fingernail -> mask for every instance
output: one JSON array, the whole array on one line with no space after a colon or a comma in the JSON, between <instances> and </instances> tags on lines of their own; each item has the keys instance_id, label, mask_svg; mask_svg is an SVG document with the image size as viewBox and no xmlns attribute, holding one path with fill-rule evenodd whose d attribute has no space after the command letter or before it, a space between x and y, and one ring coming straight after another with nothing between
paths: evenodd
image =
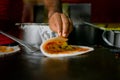
<instances>
[{"instance_id":1,"label":"fingernail","mask_svg":"<svg viewBox=\"0 0 120 80\"><path fill-rule=\"evenodd\" d=\"M63 36L64 37L66 37L68 35L64 33Z\"/></svg>"},{"instance_id":2,"label":"fingernail","mask_svg":"<svg viewBox=\"0 0 120 80\"><path fill-rule=\"evenodd\" d=\"M61 32L58 32L58 35L61 36Z\"/></svg>"}]
</instances>

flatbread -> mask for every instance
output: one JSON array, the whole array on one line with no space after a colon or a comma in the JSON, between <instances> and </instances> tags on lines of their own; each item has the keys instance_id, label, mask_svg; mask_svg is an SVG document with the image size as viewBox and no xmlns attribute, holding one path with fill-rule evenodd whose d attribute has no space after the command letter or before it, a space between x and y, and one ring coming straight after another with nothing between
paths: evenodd
<instances>
[{"instance_id":1,"label":"flatbread","mask_svg":"<svg viewBox=\"0 0 120 80\"><path fill-rule=\"evenodd\" d=\"M42 43L40 47L42 52L45 56L52 57L58 57L71 56L80 54L88 52L93 50L94 49L89 47L83 46L78 46L72 45L68 45L67 41L68 39L61 37L57 37L49 39Z\"/></svg>"},{"instance_id":2,"label":"flatbread","mask_svg":"<svg viewBox=\"0 0 120 80\"><path fill-rule=\"evenodd\" d=\"M14 48L6 46L0 46L0 52L10 52L14 51Z\"/></svg>"},{"instance_id":3,"label":"flatbread","mask_svg":"<svg viewBox=\"0 0 120 80\"><path fill-rule=\"evenodd\" d=\"M0 46L0 56L11 54L15 53L21 50L19 46L20 45L15 45L17 46Z\"/></svg>"}]
</instances>

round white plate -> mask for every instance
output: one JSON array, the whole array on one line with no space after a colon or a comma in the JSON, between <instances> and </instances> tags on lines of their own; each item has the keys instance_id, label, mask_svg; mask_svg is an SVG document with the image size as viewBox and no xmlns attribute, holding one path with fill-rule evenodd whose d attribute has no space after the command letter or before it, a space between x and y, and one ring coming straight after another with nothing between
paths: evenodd
<instances>
[{"instance_id":1,"label":"round white plate","mask_svg":"<svg viewBox=\"0 0 120 80\"><path fill-rule=\"evenodd\" d=\"M94 48L85 46L76 46L79 47L84 48L88 48L88 50L86 51L74 52L70 54L65 53L67 54L60 53L62 54L58 53L60 54L50 54L45 52L41 44L41 47L40 47L43 54L48 57L61 57L74 56L82 54L87 53L94 50ZM75 46L74 44L73 46Z\"/></svg>"},{"instance_id":2,"label":"round white plate","mask_svg":"<svg viewBox=\"0 0 120 80\"><path fill-rule=\"evenodd\" d=\"M18 45L16 46L8 46L8 48L13 48L14 50L15 51L7 52L0 52L0 56L3 55L12 54L17 52L20 51L20 47Z\"/></svg>"}]
</instances>

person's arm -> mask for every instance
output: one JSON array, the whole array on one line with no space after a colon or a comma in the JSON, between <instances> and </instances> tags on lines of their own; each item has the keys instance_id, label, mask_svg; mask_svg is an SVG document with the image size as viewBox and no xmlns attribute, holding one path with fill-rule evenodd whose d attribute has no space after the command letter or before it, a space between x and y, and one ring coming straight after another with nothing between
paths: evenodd
<instances>
[{"instance_id":1,"label":"person's arm","mask_svg":"<svg viewBox=\"0 0 120 80\"><path fill-rule=\"evenodd\" d=\"M48 18L50 18L51 17L53 13L58 12L62 13L62 11L61 0L44 0L45 6L47 8L48 12Z\"/></svg>"},{"instance_id":2,"label":"person's arm","mask_svg":"<svg viewBox=\"0 0 120 80\"><path fill-rule=\"evenodd\" d=\"M73 27L72 24L71 20L63 13L62 14L62 9L61 0L44 0L44 2L45 6L48 11L49 25L51 29L55 32L57 32L59 36L67 37L72 30Z\"/></svg>"},{"instance_id":3,"label":"person's arm","mask_svg":"<svg viewBox=\"0 0 120 80\"><path fill-rule=\"evenodd\" d=\"M34 2L32 2L28 0L24 1L23 5L23 9L22 22L24 23L29 22L33 22L33 10Z\"/></svg>"}]
</instances>

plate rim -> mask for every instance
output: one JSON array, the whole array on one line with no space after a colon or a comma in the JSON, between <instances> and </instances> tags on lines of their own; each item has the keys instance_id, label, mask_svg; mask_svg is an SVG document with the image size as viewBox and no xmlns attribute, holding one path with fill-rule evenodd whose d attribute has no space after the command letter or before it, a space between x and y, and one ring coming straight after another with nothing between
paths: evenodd
<instances>
[{"instance_id":1,"label":"plate rim","mask_svg":"<svg viewBox=\"0 0 120 80\"><path fill-rule=\"evenodd\" d=\"M11 52L0 52L0 56L5 55L12 54L17 52L21 50L19 45L15 45L17 46L8 46L6 47L13 48L15 50Z\"/></svg>"},{"instance_id":2,"label":"plate rim","mask_svg":"<svg viewBox=\"0 0 120 80\"><path fill-rule=\"evenodd\" d=\"M78 45L80 46L76 45L71 45L74 46L85 48L89 48L89 50L85 51L78 52L74 52L71 54L49 54L44 51L42 45L40 47L42 54L43 54L48 57L65 57L69 56L67 57L72 56L80 55L86 53L87 53L94 50L94 49L95 48L86 46L82 46Z\"/></svg>"}]
</instances>

